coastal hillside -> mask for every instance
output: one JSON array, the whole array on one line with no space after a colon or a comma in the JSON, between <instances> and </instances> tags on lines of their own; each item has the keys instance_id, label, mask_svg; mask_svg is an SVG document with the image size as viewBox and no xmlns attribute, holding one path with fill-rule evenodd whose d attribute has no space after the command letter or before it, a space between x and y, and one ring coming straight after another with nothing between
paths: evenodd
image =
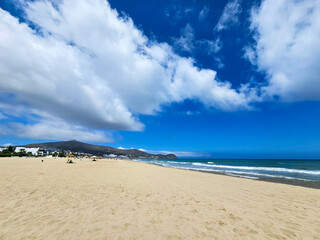
<instances>
[{"instance_id":1,"label":"coastal hillside","mask_svg":"<svg viewBox=\"0 0 320 240\"><path fill-rule=\"evenodd\" d=\"M120 149L107 146L94 145L80 142L75 140L70 140L72 141L50 142L44 143L40 143L24 145L23 147L37 147L45 149L56 149L75 152L80 152L87 153L99 156L107 155L126 156L129 158L142 158L165 159L177 159L176 155L172 154L162 155L164 154L152 154L136 149Z\"/></svg>"}]
</instances>

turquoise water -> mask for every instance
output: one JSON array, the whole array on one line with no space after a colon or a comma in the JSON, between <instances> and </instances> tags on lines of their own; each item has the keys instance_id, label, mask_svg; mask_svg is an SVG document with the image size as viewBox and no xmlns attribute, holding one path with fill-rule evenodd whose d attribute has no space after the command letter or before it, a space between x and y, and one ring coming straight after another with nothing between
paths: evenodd
<instances>
[{"instance_id":1,"label":"turquoise water","mask_svg":"<svg viewBox=\"0 0 320 240\"><path fill-rule=\"evenodd\" d=\"M241 160L235 160L237 159L229 160L205 159L181 159L177 160L145 159L140 160L138 159L134 161L145 162L168 167L201 171L224 174L234 176L255 179L261 179L273 181L281 181L290 183L290 181L295 183L303 181L304 182L313 182L320 185L320 160Z\"/></svg>"}]
</instances>

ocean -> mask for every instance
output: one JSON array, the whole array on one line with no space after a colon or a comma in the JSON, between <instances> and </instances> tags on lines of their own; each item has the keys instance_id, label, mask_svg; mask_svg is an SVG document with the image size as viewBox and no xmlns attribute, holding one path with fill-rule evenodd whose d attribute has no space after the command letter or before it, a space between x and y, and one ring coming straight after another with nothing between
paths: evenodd
<instances>
[{"instance_id":1,"label":"ocean","mask_svg":"<svg viewBox=\"0 0 320 240\"><path fill-rule=\"evenodd\" d=\"M316 188L320 188L320 160L259 160L231 159L226 160L212 159L181 159L177 160L159 159L137 159L133 161L143 162L168 167L199 171L222 174L238 177L277 182L303 186Z\"/></svg>"}]
</instances>

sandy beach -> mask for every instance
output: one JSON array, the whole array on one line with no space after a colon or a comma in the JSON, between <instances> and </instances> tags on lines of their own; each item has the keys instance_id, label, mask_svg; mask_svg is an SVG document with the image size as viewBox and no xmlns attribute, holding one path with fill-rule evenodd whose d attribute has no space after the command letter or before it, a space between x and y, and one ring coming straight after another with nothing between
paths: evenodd
<instances>
[{"instance_id":1,"label":"sandy beach","mask_svg":"<svg viewBox=\"0 0 320 240\"><path fill-rule=\"evenodd\" d=\"M219 175L160 167L148 164L119 160L99 160L95 162L88 160L76 160L74 164L66 164L66 159L42 158L1 158L0 163L0 239L133 239L302 239L320 239L320 190L269 182L265 182Z\"/></svg>"}]
</instances>

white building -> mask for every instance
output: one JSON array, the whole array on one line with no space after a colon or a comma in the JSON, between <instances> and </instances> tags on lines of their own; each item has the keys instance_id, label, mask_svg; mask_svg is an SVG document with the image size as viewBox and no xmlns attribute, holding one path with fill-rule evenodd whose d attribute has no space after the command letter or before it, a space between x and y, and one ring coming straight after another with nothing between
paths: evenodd
<instances>
[{"instance_id":1,"label":"white building","mask_svg":"<svg viewBox=\"0 0 320 240\"><path fill-rule=\"evenodd\" d=\"M16 153L22 152L20 151L23 150L27 153L32 153L30 154L36 155L38 154L39 148L32 148L20 147L16 147L15 150Z\"/></svg>"},{"instance_id":2,"label":"white building","mask_svg":"<svg viewBox=\"0 0 320 240\"><path fill-rule=\"evenodd\" d=\"M2 152L2 151L7 149L7 147L0 147L0 152Z\"/></svg>"},{"instance_id":3,"label":"white building","mask_svg":"<svg viewBox=\"0 0 320 240\"><path fill-rule=\"evenodd\" d=\"M108 154L104 154L103 157L114 158L118 157L116 156L118 155L113 154L109 154L108 156Z\"/></svg>"},{"instance_id":4,"label":"white building","mask_svg":"<svg viewBox=\"0 0 320 240\"><path fill-rule=\"evenodd\" d=\"M38 147L38 156L45 156L50 155L51 152L49 150L43 149L39 149Z\"/></svg>"}]
</instances>

